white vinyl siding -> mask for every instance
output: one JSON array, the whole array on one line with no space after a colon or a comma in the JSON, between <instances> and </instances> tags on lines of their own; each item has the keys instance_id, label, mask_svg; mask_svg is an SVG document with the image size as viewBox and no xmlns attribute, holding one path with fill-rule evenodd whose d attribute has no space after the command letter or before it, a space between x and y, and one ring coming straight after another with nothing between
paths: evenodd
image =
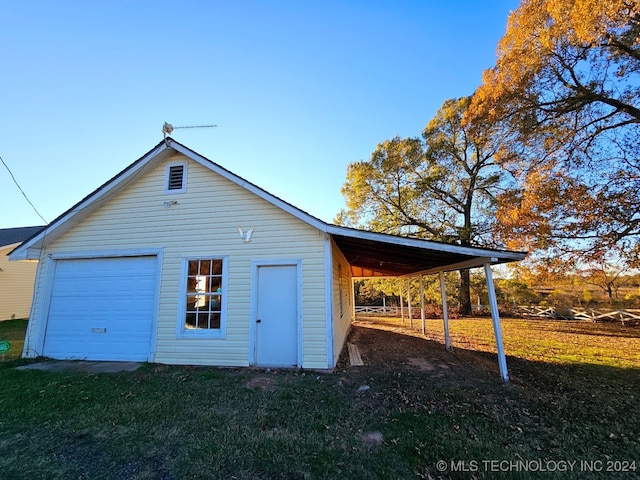
<instances>
[{"instance_id":1,"label":"white vinyl siding","mask_svg":"<svg viewBox=\"0 0 640 480\"><path fill-rule=\"evenodd\" d=\"M160 363L241 366L248 364L251 269L251 261L300 258L302 265L303 368L327 368L324 260L324 234L318 230L197 163L189 159L186 192L180 195L176 205L169 202L178 197L164 193L166 165L188 160L182 156L176 155L159 163L147 173L125 189L109 198L107 202L48 247L44 254L53 253L146 248L162 249L163 255L155 361ZM177 338L176 321L185 314L180 311L182 264L183 258L211 258L228 257L227 325L224 338ZM246 231L253 226L253 234L248 244L239 236L238 227ZM41 293L42 284L36 286L36 296ZM38 276L40 284L47 275L43 274Z\"/></svg>"},{"instance_id":2,"label":"white vinyl siding","mask_svg":"<svg viewBox=\"0 0 640 480\"><path fill-rule=\"evenodd\" d=\"M333 281L333 342L334 364L338 359L351 326L353 309L352 306L352 290L351 285L352 279L350 266L342 253L332 240L332 255L333 263L332 267Z\"/></svg>"},{"instance_id":3,"label":"white vinyl siding","mask_svg":"<svg viewBox=\"0 0 640 480\"><path fill-rule=\"evenodd\" d=\"M28 318L30 313L37 267L38 265L36 261L9 261L7 254L19 245L17 244L0 247L0 321L16 318Z\"/></svg>"}]
</instances>

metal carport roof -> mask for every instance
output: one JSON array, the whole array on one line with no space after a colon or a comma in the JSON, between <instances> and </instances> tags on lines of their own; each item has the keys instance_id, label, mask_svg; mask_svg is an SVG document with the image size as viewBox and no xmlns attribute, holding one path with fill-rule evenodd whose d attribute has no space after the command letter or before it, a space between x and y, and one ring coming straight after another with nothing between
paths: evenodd
<instances>
[{"instance_id":1,"label":"metal carport roof","mask_svg":"<svg viewBox=\"0 0 640 480\"><path fill-rule=\"evenodd\" d=\"M328 230L337 246L350 264L353 277L389 277L408 276L477 267L487 264L497 264L518 261L525 258L526 253L473 247L466 247L445 243L372 232L330 225Z\"/></svg>"}]
</instances>

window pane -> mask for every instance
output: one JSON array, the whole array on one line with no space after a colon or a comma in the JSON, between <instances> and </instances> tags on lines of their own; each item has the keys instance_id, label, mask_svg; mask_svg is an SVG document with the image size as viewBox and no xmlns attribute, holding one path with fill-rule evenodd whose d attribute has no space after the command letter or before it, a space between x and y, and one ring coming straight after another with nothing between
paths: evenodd
<instances>
[{"instance_id":1,"label":"window pane","mask_svg":"<svg viewBox=\"0 0 640 480\"><path fill-rule=\"evenodd\" d=\"M186 314L185 323L185 328L190 329L191 329L195 328L196 324L196 315L193 313L188 313Z\"/></svg>"},{"instance_id":2,"label":"window pane","mask_svg":"<svg viewBox=\"0 0 640 480\"><path fill-rule=\"evenodd\" d=\"M209 277L202 275L198 275L195 277L196 281L195 290L198 292L207 292L208 290L207 286L208 280Z\"/></svg>"},{"instance_id":3,"label":"window pane","mask_svg":"<svg viewBox=\"0 0 640 480\"><path fill-rule=\"evenodd\" d=\"M222 297L218 295L214 295L210 297L209 307L210 311L215 311L219 312L221 309L221 303Z\"/></svg>"},{"instance_id":4,"label":"window pane","mask_svg":"<svg viewBox=\"0 0 640 480\"><path fill-rule=\"evenodd\" d=\"M209 292L215 293L216 292L221 292L222 278L220 277L211 277L210 280Z\"/></svg>"},{"instance_id":5,"label":"window pane","mask_svg":"<svg viewBox=\"0 0 640 480\"><path fill-rule=\"evenodd\" d=\"M211 267L211 260L201 260L200 263L199 274L202 275L210 275Z\"/></svg>"},{"instance_id":6,"label":"window pane","mask_svg":"<svg viewBox=\"0 0 640 480\"><path fill-rule=\"evenodd\" d=\"M220 329L221 319L220 321L221 314L219 313L211 313L210 316L211 316L210 321L210 328L215 329Z\"/></svg>"},{"instance_id":7,"label":"window pane","mask_svg":"<svg viewBox=\"0 0 640 480\"><path fill-rule=\"evenodd\" d=\"M198 291L196 290L197 282L197 278L195 277L189 276L187 279L187 293L192 293Z\"/></svg>"},{"instance_id":8,"label":"window pane","mask_svg":"<svg viewBox=\"0 0 640 480\"><path fill-rule=\"evenodd\" d=\"M186 308L187 306L187 311L196 311L197 307L200 302L200 297L202 296L192 295L188 295L187 298L187 303Z\"/></svg>"},{"instance_id":9,"label":"window pane","mask_svg":"<svg viewBox=\"0 0 640 480\"><path fill-rule=\"evenodd\" d=\"M197 314L197 327L195 328L202 329L207 329L208 327L208 318L209 314L205 312L203 312Z\"/></svg>"},{"instance_id":10,"label":"window pane","mask_svg":"<svg viewBox=\"0 0 640 480\"><path fill-rule=\"evenodd\" d=\"M198 274L198 260L190 260L188 263L188 275L194 275Z\"/></svg>"},{"instance_id":11,"label":"window pane","mask_svg":"<svg viewBox=\"0 0 640 480\"><path fill-rule=\"evenodd\" d=\"M221 275L222 273L222 260L212 260L212 274L215 275Z\"/></svg>"}]
</instances>

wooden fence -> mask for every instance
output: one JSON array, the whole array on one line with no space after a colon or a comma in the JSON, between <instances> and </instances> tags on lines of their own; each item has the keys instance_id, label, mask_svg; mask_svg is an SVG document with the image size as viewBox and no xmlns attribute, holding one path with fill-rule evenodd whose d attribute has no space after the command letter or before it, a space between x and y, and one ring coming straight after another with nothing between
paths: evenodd
<instances>
[{"instance_id":1,"label":"wooden fence","mask_svg":"<svg viewBox=\"0 0 640 480\"><path fill-rule=\"evenodd\" d=\"M611 310L599 309L573 308L568 309L564 308L536 306L517 306L514 313L519 316L530 318L542 318L576 320L587 320L595 322L599 322L610 321L619 322L624 325L640 325L640 309ZM379 315L400 316L401 312L400 307L394 306L355 306L355 313L360 314ZM490 311L488 307L474 305L473 309L476 314ZM420 316L420 307L414 307L412 312L414 316ZM406 306L404 307L405 315L408 315L408 310ZM433 315L428 315L430 319Z\"/></svg>"},{"instance_id":2,"label":"wooden fence","mask_svg":"<svg viewBox=\"0 0 640 480\"><path fill-rule=\"evenodd\" d=\"M382 315L401 315L400 307L394 306L355 306L355 314L364 313ZM405 307L405 312L407 311L407 307Z\"/></svg>"},{"instance_id":3,"label":"wooden fence","mask_svg":"<svg viewBox=\"0 0 640 480\"><path fill-rule=\"evenodd\" d=\"M609 321L614 321L622 323L624 325L635 325L640 324L640 309L613 310L577 308L561 309L554 307L530 306L517 306L517 313L522 316L532 318L546 318L580 320L589 320L594 322Z\"/></svg>"}]
</instances>

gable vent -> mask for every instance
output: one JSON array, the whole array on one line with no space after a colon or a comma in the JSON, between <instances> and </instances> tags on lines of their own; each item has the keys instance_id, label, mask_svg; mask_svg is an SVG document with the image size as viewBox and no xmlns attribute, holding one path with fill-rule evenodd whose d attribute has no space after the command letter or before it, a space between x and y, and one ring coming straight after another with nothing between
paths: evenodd
<instances>
[{"instance_id":1,"label":"gable vent","mask_svg":"<svg viewBox=\"0 0 640 480\"><path fill-rule=\"evenodd\" d=\"M175 165L169 167L168 184L168 190L182 190L184 182L184 165Z\"/></svg>"}]
</instances>

